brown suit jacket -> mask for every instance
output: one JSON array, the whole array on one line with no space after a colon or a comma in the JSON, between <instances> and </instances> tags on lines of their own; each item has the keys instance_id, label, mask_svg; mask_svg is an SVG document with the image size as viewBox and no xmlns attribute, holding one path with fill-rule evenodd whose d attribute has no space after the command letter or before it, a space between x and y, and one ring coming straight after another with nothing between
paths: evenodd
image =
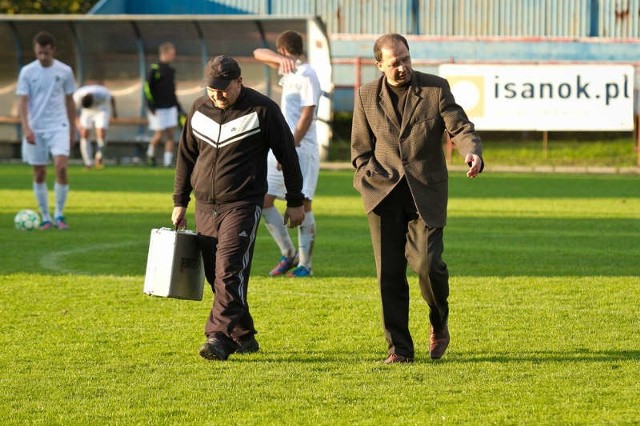
<instances>
[{"instance_id":1,"label":"brown suit jacket","mask_svg":"<svg viewBox=\"0 0 640 426\"><path fill-rule=\"evenodd\" d=\"M429 227L445 227L448 193L448 174L442 144L444 132L448 132L455 147L463 157L470 153L482 156L481 140L464 111L455 101L447 81L435 75L423 73L414 70L401 124L399 123L383 77L361 86L355 101L351 141L351 160L355 168L354 187L361 194L366 212L370 213L391 191L405 175L420 216Z\"/></svg>"}]
</instances>

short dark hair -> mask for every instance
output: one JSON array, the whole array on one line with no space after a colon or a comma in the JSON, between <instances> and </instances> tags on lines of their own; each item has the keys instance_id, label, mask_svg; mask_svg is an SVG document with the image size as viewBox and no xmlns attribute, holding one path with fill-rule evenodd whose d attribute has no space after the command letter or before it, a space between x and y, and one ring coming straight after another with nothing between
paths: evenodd
<instances>
[{"instance_id":1,"label":"short dark hair","mask_svg":"<svg viewBox=\"0 0 640 426\"><path fill-rule=\"evenodd\" d=\"M89 93L82 97L81 102L83 108L89 108L93 105L94 99L93 95Z\"/></svg>"},{"instance_id":2,"label":"short dark hair","mask_svg":"<svg viewBox=\"0 0 640 426\"><path fill-rule=\"evenodd\" d=\"M33 44L35 45L37 44L41 46L45 46L50 45L48 46L55 47L56 45L56 41L54 37L51 33L45 31L41 31L36 34L33 39Z\"/></svg>"},{"instance_id":3,"label":"short dark hair","mask_svg":"<svg viewBox=\"0 0 640 426\"><path fill-rule=\"evenodd\" d=\"M406 38L399 34L396 33L386 34L380 37L375 41L373 49L374 57L377 63L382 60L382 48L387 47L387 48L392 47L397 44L402 43L409 51L409 46Z\"/></svg>"},{"instance_id":4,"label":"short dark hair","mask_svg":"<svg viewBox=\"0 0 640 426\"><path fill-rule=\"evenodd\" d=\"M276 42L276 46L278 49L283 48L289 53L293 55L298 56L302 55L304 51L303 44L303 39L300 33L294 31L288 30L280 34Z\"/></svg>"}]
</instances>

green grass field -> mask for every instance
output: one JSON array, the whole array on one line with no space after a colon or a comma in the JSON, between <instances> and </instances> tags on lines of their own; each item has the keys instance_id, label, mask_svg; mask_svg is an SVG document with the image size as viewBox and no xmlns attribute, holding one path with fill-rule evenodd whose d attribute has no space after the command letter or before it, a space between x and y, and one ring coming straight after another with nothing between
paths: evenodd
<instances>
[{"instance_id":1,"label":"green grass field","mask_svg":"<svg viewBox=\"0 0 640 426\"><path fill-rule=\"evenodd\" d=\"M35 208L27 166L2 164L0 168L0 301L0 412L3 424L314 424L636 424L640 422L640 315L640 180L639 176L603 175L486 174L472 181L457 173L451 175L449 221L445 234L445 258L451 271L451 348L440 362L428 359L428 312L412 275L411 326L417 350L415 364L384 366L385 347L380 324L380 308L366 220L357 194L351 189L351 172L322 172L315 207L318 226L313 279L294 281L264 277L279 255L263 226L259 232L249 296L262 350L258 354L232 356L228 362L208 362L197 356L211 299L210 291L202 302L152 298L142 293L150 228L170 225L172 170L115 166L96 173L71 168L71 191L66 212L70 231L24 232L13 230L13 215L22 208Z\"/></svg>"}]
</instances>

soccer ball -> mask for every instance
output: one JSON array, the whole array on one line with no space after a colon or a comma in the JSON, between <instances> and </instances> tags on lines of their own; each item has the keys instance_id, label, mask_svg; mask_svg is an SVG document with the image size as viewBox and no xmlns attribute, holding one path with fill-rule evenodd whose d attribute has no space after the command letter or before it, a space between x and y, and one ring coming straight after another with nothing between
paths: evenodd
<instances>
[{"instance_id":1,"label":"soccer ball","mask_svg":"<svg viewBox=\"0 0 640 426\"><path fill-rule=\"evenodd\" d=\"M29 209L25 209L18 212L14 218L14 222L16 229L21 230L30 230L34 229L38 227L40 223L40 218L38 214L34 211Z\"/></svg>"}]
</instances>

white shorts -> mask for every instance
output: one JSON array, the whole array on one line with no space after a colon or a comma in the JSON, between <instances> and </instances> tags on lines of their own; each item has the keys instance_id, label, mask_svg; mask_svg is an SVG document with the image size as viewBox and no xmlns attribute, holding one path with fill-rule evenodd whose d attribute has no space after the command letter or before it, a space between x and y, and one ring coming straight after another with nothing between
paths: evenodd
<instances>
[{"instance_id":1,"label":"white shorts","mask_svg":"<svg viewBox=\"0 0 640 426\"><path fill-rule=\"evenodd\" d=\"M82 108L79 119L80 127L87 129L97 128L98 129L108 129L109 125L110 115L110 109L107 105L103 107L95 108Z\"/></svg>"},{"instance_id":2,"label":"white shorts","mask_svg":"<svg viewBox=\"0 0 640 426\"><path fill-rule=\"evenodd\" d=\"M159 131L173 128L177 127L178 123L178 111L177 106L167 108L160 108L155 110L155 114L152 114L149 110L147 113L149 124L149 128L154 131Z\"/></svg>"},{"instance_id":3,"label":"white shorts","mask_svg":"<svg viewBox=\"0 0 640 426\"><path fill-rule=\"evenodd\" d=\"M35 144L31 144L27 143L26 138L23 138L22 145L22 155L23 161L31 165L47 165L49 158L49 153L53 156L69 156L70 150L70 134L69 129L62 129L58 130L45 132L35 132Z\"/></svg>"},{"instance_id":4,"label":"white shorts","mask_svg":"<svg viewBox=\"0 0 640 426\"><path fill-rule=\"evenodd\" d=\"M312 200L315 194L319 173L319 155L314 155L306 153L302 153L297 149L301 173L302 171L303 183L302 193L307 200ZM286 193L286 188L282 171L277 170L277 161L272 151L269 151L267 169L268 194L284 201Z\"/></svg>"}]
</instances>

